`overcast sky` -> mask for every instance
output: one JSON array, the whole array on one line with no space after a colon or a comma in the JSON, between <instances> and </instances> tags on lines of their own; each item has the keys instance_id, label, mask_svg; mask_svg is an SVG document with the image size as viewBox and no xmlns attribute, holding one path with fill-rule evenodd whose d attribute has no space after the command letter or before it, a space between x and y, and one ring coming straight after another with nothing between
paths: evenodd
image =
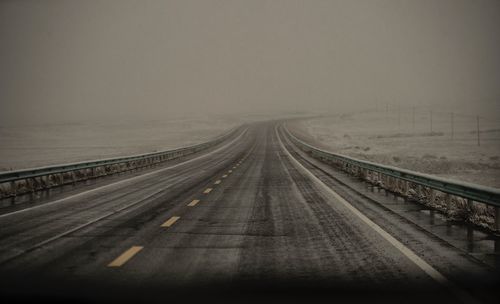
<instances>
[{"instance_id":1,"label":"overcast sky","mask_svg":"<svg viewBox=\"0 0 500 304\"><path fill-rule=\"evenodd\" d=\"M276 111L366 108L375 103L430 104L467 104L478 106L500 103L500 1L440 0L348 1L255 1L185 1L4 1L0 1L0 119L2 123L23 123L37 121L64 121L93 119L158 118L187 114L259 112Z\"/></svg>"}]
</instances>

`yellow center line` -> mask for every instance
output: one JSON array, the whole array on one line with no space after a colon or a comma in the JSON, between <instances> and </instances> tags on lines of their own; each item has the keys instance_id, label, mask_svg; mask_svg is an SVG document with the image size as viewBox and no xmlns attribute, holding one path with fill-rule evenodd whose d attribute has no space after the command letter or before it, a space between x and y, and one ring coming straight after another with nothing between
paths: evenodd
<instances>
[{"instance_id":1,"label":"yellow center line","mask_svg":"<svg viewBox=\"0 0 500 304\"><path fill-rule=\"evenodd\" d=\"M188 206L192 207L196 205L196 204L200 202L200 200L194 199L196 200L192 200L188 205Z\"/></svg>"},{"instance_id":2,"label":"yellow center line","mask_svg":"<svg viewBox=\"0 0 500 304\"><path fill-rule=\"evenodd\" d=\"M180 217L178 216L172 216L172 217L161 225L161 227L169 227L173 225Z\"/></svg>"},{"instance_id":3,"label":"yellow center line","mask_svg":"<svg viewBox=\"0 0 500 304\"><path fill-rule=\"evenodd\" d=\"M224 178L228 177L227 176L227 174L225 174L221 177Z\"/></svg>"},{"instance_id":4,"label":"yellow center line","mask_svg":"<svg viewBox=\"0 0 500 304\"><path fill-rule=\"evenodd\" d=\"M221 180L218 180L213 183L215 184L220 184L221 182Z\"/></svg>"},{"instance_id":5,"label":"yellow center line","mask_svg":"<svg viewBox=\"0 0 500 304\"><path fill-rule=\"evenodd\" d=\"M212 188L208 188L202 193L206 194L210 193L212 190Z\"/></svg>"},{"instance_id":6,"label":"yellow center line","mask_svg":"<svg viewBox=\"0 0 500 304\"><path fill-rule=\"evenodd\" d=\"M140 251L143 249L143 246L133 246L130 248L106 266L111 267L119 267L126 263L129 260Z\"/></svg>"}]
</instances>

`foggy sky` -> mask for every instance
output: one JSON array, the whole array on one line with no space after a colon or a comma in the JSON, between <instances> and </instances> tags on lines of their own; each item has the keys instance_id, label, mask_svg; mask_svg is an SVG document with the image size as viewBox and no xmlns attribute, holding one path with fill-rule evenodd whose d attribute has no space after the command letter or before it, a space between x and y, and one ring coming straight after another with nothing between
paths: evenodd
<instances>
[{"instance_id":1,"label":"foggy sky","mask_svg":"<svg viewBox=\"0 0 500 304\"><path fill-rule=\"evenodd\" d=\"M0 123L17 123L98 119L152 118L157 119L174 115L309 110L328 110L363 109L375 103L430 104L500 104L500 1L441 0L389 1L291 1L206 1L4 1L0 3Z\"/></svg>"}]
</instances>

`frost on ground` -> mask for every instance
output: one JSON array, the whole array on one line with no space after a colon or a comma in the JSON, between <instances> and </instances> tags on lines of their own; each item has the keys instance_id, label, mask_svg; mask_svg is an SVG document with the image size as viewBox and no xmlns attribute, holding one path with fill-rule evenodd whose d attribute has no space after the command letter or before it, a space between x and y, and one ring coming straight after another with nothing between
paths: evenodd
<instances>
[{"instance_id":1,"label":"frost on ground","mask_svg":"<svg viewBox=\"0 0 500 304\"><path fill-rule=\"evenodd\" d=\"M402 114L392 111L377 111L338 115L293 121L289 126L297 135L320 147L333 152L361 159L411 170L492 187L500 188L500 120L490 117L480 117L480 147L477 143L477 121L475 116L454 114L453 119L453 139L451 132L452 119L450 113L437 112L432 114L432 133L429 112L416 112L414 121L411 110Z\"/></svg>"},{"instance_id":2,"label":"frost on ground","mask_svg":"<svg viewBox=\"0 0 500 304\"><path fill-rule=\"evenodd\" d=\"M104 122L98 123L78 123L50 124L26 126L0 126L0 171L12 170L50 165L122 156L166 150L207 141L227 131L231 128L236 126L241 122L224 118L212 117L172 119L146 121L126 121L115 123Z\"/></svg>"},{"instance_id":3,"label":"frost on ground","mask_svg":"<svg viewBox=\"0 0 500 304\"><path fill-rule=\"evenodd\" d=\"M479 117L480 144L478 147L477 116L453 114L453 137L452 133L452 118L450 113L432 113L432 129L431 128L429 112L416 112L413 120L413 114L376 111L297 120L287 125L293 133L307 142L329 151L365 160L420 172L492 187L500 188L500 120L485 116ZM495 230L495 208L475 201L470 207L464 199L451 196L449 202L445 194L438 191L433 196L430 189L424 187L423 192L417 192L412 184L408 190L398 184L390 185L381 184L383 187L443 212L452 220L466 221L490 230Z\"/></svg>"}]
</instances>

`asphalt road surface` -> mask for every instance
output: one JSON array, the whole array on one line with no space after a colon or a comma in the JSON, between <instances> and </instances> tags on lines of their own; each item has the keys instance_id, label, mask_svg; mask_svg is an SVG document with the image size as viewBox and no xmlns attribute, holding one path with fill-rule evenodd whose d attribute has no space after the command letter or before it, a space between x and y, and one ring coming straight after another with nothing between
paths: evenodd
<instances>
[{"instance_id":1,"label":"asphalt road surface","mask_svg":"<svg viewBox=\"0 0 500 304\"><path fill-rule=\"evenodd\" d=\"M279 122L265 122L250 125L241 133L209 151L157 167L72 187L0 211L0 290L3 299L10 301L95 302L205 302L211 300L222 302L271 302L275 303L314 302L405 302L494 303L498 301L498 271L419 226L401 214L384 207L383 198L373 200L355 189L363 183L348 180L340 173L297 150L288 140Z\"/></svg>"}]
</instances>

